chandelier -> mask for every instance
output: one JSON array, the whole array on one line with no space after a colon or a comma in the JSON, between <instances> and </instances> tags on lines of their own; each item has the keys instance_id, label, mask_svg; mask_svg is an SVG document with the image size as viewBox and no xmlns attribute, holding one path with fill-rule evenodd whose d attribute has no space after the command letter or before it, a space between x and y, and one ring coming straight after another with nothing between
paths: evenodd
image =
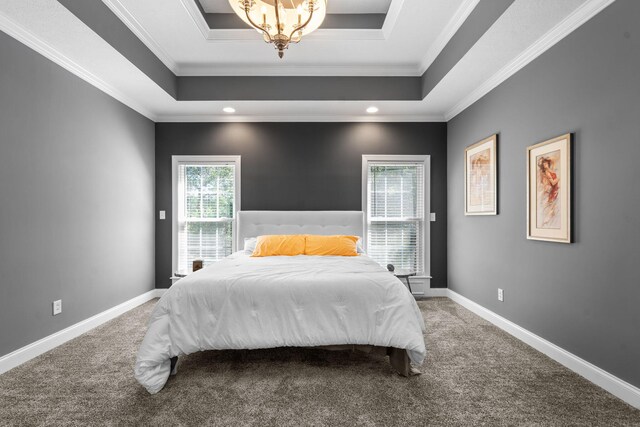
<instances>
[{"instance_id":1,"label":"chandelier","mask_svg":"<svg viewBox=\"0 0 640 427\"><path fill-rule=\"evenodd\" d=\"M264 40L268 43L273 43L278 52L278 57L283 58L284 50L288 48L289 44L300 42L303 36L316 30L322 23L325 17L327 0L229 0L234 12L246 23L263 35Z\"/></svg>"}]
</instances>

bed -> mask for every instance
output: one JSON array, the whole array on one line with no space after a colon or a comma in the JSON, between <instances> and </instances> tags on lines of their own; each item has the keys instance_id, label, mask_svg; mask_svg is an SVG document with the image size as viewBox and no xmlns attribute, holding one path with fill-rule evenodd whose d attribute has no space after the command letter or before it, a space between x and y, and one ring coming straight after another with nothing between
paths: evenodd
<instances>
[{"instance_id":1,"label":"bed","mask_svg":"<svg viewBox=\"0 0 640 427\"><path fill-rule=\"evenodd\" d=\"M286 347L318 347L330 349L385 350L392 365L402 375L413 374L411 367L421 365L425 357L424 322L414 298L403 284L385 269L364 254L349 257L333 256L279 256L256 258L241 250L180 280L163 295L151 314L147 332L139 349L134 371L136 379L152 394L161 390L175 367L176 357L206 350L255 349ZM286 211L243 211L238 214L237 248L243 248L245 238L271 234L363 235L363 213L355 211Z\"/></svg>"}]
</instances>

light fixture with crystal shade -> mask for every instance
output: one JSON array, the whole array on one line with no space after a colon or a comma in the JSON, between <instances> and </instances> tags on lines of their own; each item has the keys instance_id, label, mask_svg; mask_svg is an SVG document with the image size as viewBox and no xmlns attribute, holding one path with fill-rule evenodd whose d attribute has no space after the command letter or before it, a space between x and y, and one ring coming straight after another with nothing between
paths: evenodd
<instances>
[{"instance_id":1,"label":"light fixture with crystal shade","mask_svg":"<svg viewBox=\"0 0 640 427\"><path fill-rule=\"evenodd\" d=\"M325 17L327 0L228 0L234 11L242 20L262 34L264 39L268 43L273 43L278 52L278 56L282 58L290 43L298 43L304 35L311 33L321 25Z\"/></svg>"}]
</instances>

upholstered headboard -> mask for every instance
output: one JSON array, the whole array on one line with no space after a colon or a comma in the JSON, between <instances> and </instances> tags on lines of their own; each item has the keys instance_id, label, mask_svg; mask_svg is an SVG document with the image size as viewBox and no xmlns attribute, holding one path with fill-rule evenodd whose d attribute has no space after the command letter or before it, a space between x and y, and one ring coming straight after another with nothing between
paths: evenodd
<instances>
[{"instance_id":1,"label":"upholstered headboard","mask_svg":"<svg viewBox=\"0 0 640 427\"><path fill-rule=\"evenodd\" d=\"M239 211L238 216L237 249L241 250L244 246L244 239L261 235L276 234L302 234L333 235L338 234L363 236L364 228L364 215L362 211Z\"/></svg>"}]
</instances>

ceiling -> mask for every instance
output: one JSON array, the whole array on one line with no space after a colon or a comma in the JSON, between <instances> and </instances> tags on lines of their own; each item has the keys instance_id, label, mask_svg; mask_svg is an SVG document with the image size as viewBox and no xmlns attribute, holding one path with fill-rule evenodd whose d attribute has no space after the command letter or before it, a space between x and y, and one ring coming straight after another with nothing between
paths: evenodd
<instances>
[{"instance_id":1,"label":"ceiling","mask_svg":"<svg viewBox=\"0 0 640 427\"><path fill-rule=\"evenodd\" d=\"M606 7L614 0L357 0L329 1L330 13L386 13L381 29L321 29L287 51L284 60L251 29L210 29L202 13L229 13L228 0L203 0L202 8L192 0L14 0L0 3L0 29L154 121L442 121L449 120ZM379 108L378 114L369 115L364 110L373 104ZM233 106L237 112L231 115L221 112L225 106ZM196 96L186 96L186 88L196 88Z\"/></svg>"}]
</instances>

